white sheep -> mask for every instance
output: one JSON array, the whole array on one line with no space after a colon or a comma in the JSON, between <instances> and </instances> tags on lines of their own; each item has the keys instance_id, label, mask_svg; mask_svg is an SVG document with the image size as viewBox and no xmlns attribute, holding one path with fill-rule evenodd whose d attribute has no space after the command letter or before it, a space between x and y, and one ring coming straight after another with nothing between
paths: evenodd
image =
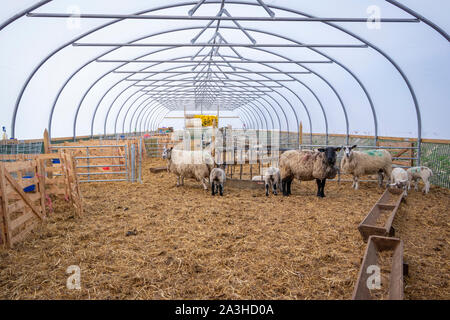
<instances>
[{"instance_id":1,"label":"white sheep","mask_svg":"<svg viewBox=\"0 0 450 320\"><path fill-rule=\"evenodd\" d=\"M390 178L391 182L391 183L386 186L401 188L404 190L406 196L407 194L407 189L409 189L410 181L409 183L408 175L407 171L405 169L397 167L392 170Z\"/></svg>"},{"instance_id":2,"label":"white sheep","mask_svg":"<svg viewBox=\"0 0 450 320\"><path fill-rule=\"evenodd\" d=\"M347 146L343 147L344 151L344 156L341 161L341 173L352 174L353 176L353 182L352 186L357 190L359 187L359 177L361 176L373 174L378 174L378 179L380 187L383 185L384 174L389 181L392 170L392 156L387 150L382 150L352 151L357 145L352 146Z\"/></svg>"},{"instance_id":3,"label":"white sheep","mask_svg":"<svg viewBox=\"0 0 450 320\"><path fill-rule=\"evenodd\" d=\"M193 151L177 150L172 147L170 149L164 148L162 155L163 159L167 159L168 165L168 171L176 175L177 177L177 186L184 185L184 178L192 178L202 182L204 189L207 190L210 173L214 163L212 156L207 151Z\"/></svg>"},{"instance_id":4,"label":"white sheep","mask_svg":"<svg viewBox=\"0 0 450 320\"><path fill-rule=\"evenodd\" d=\"M266 196L269 196L269 188L271 188L274 195L277 195L277 190L280 186L281 180L280 170L277 168L273 167L269 167L266 171L264 177Z\"/></svg>"},{"instance_id":5,"label":"white sheep","mask_svg":"<svg viewBox=\"0 0 450 320\"><path fill-rule=\"evenodd\" d=\"M280 157L280 162L279 160L283 195L288 197L291 193L291 184L293 179L295 178L301 181L305 181L316 180L318 188L317 196L321 197L325 197L324 190L326 179L333 179L336 175L339 169L335 166L336 160L336 152L340 151L340 147L329 147L325 148L319 148L318 151L308 151L290 150L283 153Z\"/></svg>"},{"instance_id":6,"label":"white sheep","mask_svg":"<svg viewBox=\"0 0 450 320\"><path fill-rule=\"evenodd\" d=\"M430 183L429 179L433 174L432 170L430 168L423 166L419 166L421 167L414 167L407 169L408 179L410 183L413 181L415 182L415 189L417 192L418 188L418 180L421 178L425 185L422 191L426 193L426 195L429 191L430 187ZM410 189L410 184L409 187Z\"/></svg>"},{"instance_id":7,"label":"white sheep","mask_svg":"<svg viewBox=\"0 0 450 320\"><path fill-rule=\"evenodd\" d=\"M214 196L217 192L218 191L221 197L222 195L223 197L224 184L226 180L226 176L225 171L221 168L213 168L211 171L210 175L210 179L212 195Z\"/></svg>"}]
</instances>

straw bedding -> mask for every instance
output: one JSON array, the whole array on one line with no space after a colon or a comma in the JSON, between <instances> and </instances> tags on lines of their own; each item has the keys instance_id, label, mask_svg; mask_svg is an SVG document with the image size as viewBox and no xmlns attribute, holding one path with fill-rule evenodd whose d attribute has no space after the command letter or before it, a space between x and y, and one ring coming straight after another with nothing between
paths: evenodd
<instances>
[{"instance_id":1,"label":"straw bedding","mask_svg":"<svg viewBox=\"0 0 450 320\"><path fill-rule=\"evenodd\" d=\"M317 199L315 182L293 183L292 197L272 196L266 198L263 190L247 190L226 188L224 197L212 197L209 192L203 191L200 183L186 179L184 187L175 187L176 178L165 172L151 174L148 168L164 165L162 160L150 160L144 163L144 184L116 183L82 184L86 215L77 219L73 211L62 201L54 200L55 212L44 225L35 231L22 243L12 250L0 249L0 298L5 299L350 299L366 245L357 230L359 224L383 192L375 183L361 183L360 190L354 191L349 183L328 182L325 191L327 198ZM398 236L405 241L405 261L409 263L410 276L405 278L405 294L408 299L450 299L448 284L449 269L448 254L450 190L432 187L429 195L411 191L406 204L402 204L394 223ZM66 268L72 264L81 267L81 290L67 290L66 285Z\"/></svg>"}]
</instances>

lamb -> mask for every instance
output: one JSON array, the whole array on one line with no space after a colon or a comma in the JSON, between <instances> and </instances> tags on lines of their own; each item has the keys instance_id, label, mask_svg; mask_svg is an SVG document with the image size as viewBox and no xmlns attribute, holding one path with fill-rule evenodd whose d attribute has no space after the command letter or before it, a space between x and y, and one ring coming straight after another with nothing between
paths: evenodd
<instances>
[{"instance_id":1,"label":"lamb","mask_svg":"<svg viewBox=\"0 0 450 320\"><path fill-rule=\"evenodd\" d=\"M266 194L266 196L269 196L269 188L271 188L274 195L277 195L277 188L279 188L281 180L280 171L278 168L273 167L269 167L266 171L264 178Z\"/></svg>"},{"instance_id":2,"label":"lamb","mask_svg":"<svg viewBox=\"0 0 450 320\"><path fill-rule=\"evenodd\" d=\"M406 196L407 194L407 189L411 188L410 187L410 184L407 171L402 168L394 168L391 173L390 179L392 183L387 185L392 187L403 188Z\"/></svg>"},{"instance_id":3,"label":"lamb","mask_svg":"<svg viewBox=\"0 0 450 320\"><path fill-rule=\"evenodd\" d=\"M193 151L177 150L172 147L170 149L164 148L162 156L168 163L168 171L176 175L177 177L177 186L184 185L184 178L192 178L202 182L203 187L206 191L209 187L207 186L211 170L214 163L212 157L208 152L202 151Z\"/></svg>"},{"instance_id":4,"label":"lamb","mask_svg":"<svg viewBox=\"0 0 450 320\"><path fill-rule=\"evenodd\" d=\"M418 188L418 180L421 178L425 185L422 191L426 194L428 193L430 188L430 184L429 179L433 174L432 170L427 167L423 166L419 167L414 167L407 169L408 179L410 183L413 181L415 182L415 189L417 192ZM410 189L410 184L409 187Z\"/></svg>"},{"instance_id":5,"label":"lamb","mask_svg":"<svg viewBox=\"0 0 450 320\"><path fill-rule=\"evenodd\" d=\"M218 191L221 197L223 194L224 184L226 180L226 176L225 171L221 168L213 168L211 171L210 175L210 179L212 195L214 196L217 192Z\"/></svg>"},{"instance_id":6,"label":"lamb","mask_svg":"<svg viewBox=\"0 0 450 320\"><path fill-rule=\"evenodd\" d=\"M316 180L318 189L317 196L321 197L325 197L324 191L326 179L332 179L336 176L338 169L336 166L336 152L340 151L342 147L329 147L325 148L319 148L318 151L308 151L290 150L283 153L280 157L280 171L283 195L288 197L291 193L291 183L294 178L305 181Z\"/></svg>"},{"instance_id":7,"label":"lamb","mask_svg":"<svg viewBox=\"0 0 450 320\"><path fill-rule=\"evenodd\" d=\"M364 175L377 174L380 187L382 187L384 175L390 180L392 169L392 156L387 150L369 150L360 152L352 150L358 146L356 145L350 146L344 146L344 156L341 161L341 173L353 174L353 182L352 187L357 190L359 187L359 177Z\"/></svg>"}]
</instances>

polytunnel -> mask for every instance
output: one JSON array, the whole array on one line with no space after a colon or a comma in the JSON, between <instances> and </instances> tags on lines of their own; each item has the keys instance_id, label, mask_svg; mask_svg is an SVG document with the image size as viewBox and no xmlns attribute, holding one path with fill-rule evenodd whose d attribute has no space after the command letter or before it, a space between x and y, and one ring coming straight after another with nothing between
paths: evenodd
<instances>
[{"instance_id":1,"label":"polytunnel","mask_svg":"<svg viewBox=\"0 0 450 320\"><path fill-rule=\"evenodd\" d=\"M0 267L0 300L100 299L174 300L174 303L152 303L151 310L167 313L169 319L245 315L285 319L299 310L295 302L306 300L417 300L449 298L448 244L450 204L450 91L449 0L95 0L1 0L0 5Z\"/></svg>"},{"instance_id":2,"label":"polytunnel","mask_svg":"<svg viewBox=\"0 0 450 320\"><path fill-rule=\"evenodd\" d=\"M170 116L185 109L205 112L218 109L231 117L226 121L248 128L298 132L301 123L305 133L340 134L346 136L355 135L396 137L420 139L450 139L447 102L450 98L448 88L450 65L449 22L446 18L450 3L444 0L433 3L442 10L432 10L426 2L415 0L404 1L386 0L305 1L281 0L119 1L24 1L3 1L0 18L1 68L1 122L10 137L24 139L39 138L46 127L52 137L69 137L150 131L162 124L171 124Z\"/></svg>"}]
</instances>

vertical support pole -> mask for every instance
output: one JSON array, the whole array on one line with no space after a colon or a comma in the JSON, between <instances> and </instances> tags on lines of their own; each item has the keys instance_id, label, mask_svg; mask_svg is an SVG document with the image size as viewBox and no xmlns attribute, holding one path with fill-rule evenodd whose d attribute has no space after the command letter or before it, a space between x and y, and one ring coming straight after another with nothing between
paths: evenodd
<instances>
[{"instance_id":1,"label":"vertical support pole","mask_svg":"<svg viewBox=\"0 0 450 320\"><path fill-rule=\"evenodd\" d=\"M258 155L258 161L257 159L258 165L258 175L262 175L261 168L261 158L260 160Z\"/></svg>"},{"instance_id":2,"label":"vertical support pole","mask_svg":"<svg viewBox=\"0 0 450 320\"><path fill-rule=\"evenodd\" d=\"M213 123L211 139L211 154L214 159L215 156L215 146L216 130L216 121L214 118Z\"/></svg>"},{"instance_id":3,"label":"vertical support pole","mask_svg":"<svg viewBox=\"0 0 450 320\"><path fill-rule=\"evenodd\" d=\"M90 148L86 147L87 166L88 176L88 180L90 180L90 168L89 153L89 149Z\"/></svg>"},{"instance_id":4,"label":"vertical support pole","mask_svg":"<svg viewBox=\"0 0 450 320\"><path fill-rule=\"evenodd\" d=\"M421 138L418 138L417 141L417 164L415 165L420 166L421 164Z\"/></svg>"},{"instance_id":5,"label":"vertical support pole","mask_svg":"<svg viewBox=\"0 0 450 320\"><path fill-rule=\"evenodd\" d=\"M219 113L220 107L218 103L217 108L217 129L219 126Z\"/></svg>"},{"instance_id":6,"label":"vertical support pole","mask_svg":"<svg viewBox=\"0 0 450 320\"><path fill-rule=\"evenodd\" d=\"M300 120L299 133L299 143L300 141L299 145L302 145L303 143L303 128L302 123Z\"/></svg>"},{"instance_id":7,"label":"vertical support pole","mask_svg":"<svg viewBox=\"0 0 450 320\"><path fill-rule=\"evenodd\" d=\"M142 165L143 147L143 139L142 137L139 141L139 181L142 185Z\"/></svg>"},{"instance_id":8,"label":"vertical support pole","mask_svg":"<svg viewBox=\"0 0 450 320\"><path fill-rule=\"evenodd\" d=\"M133 142L131 145L131 182L135 182L135 145Z\"/></svg>"},{"instance_id":9,"label":"vertical support pole","mask_svg":"<svg viewBox=\"0 0 450 320\"><path fill-rule=\"evenodd\" d=\"M125 167L127 180L129 181L130 179L129 167L128 162L128 151L126 143L123 147L124 147L124 153Z\"/></svg>"}]
</instances>

